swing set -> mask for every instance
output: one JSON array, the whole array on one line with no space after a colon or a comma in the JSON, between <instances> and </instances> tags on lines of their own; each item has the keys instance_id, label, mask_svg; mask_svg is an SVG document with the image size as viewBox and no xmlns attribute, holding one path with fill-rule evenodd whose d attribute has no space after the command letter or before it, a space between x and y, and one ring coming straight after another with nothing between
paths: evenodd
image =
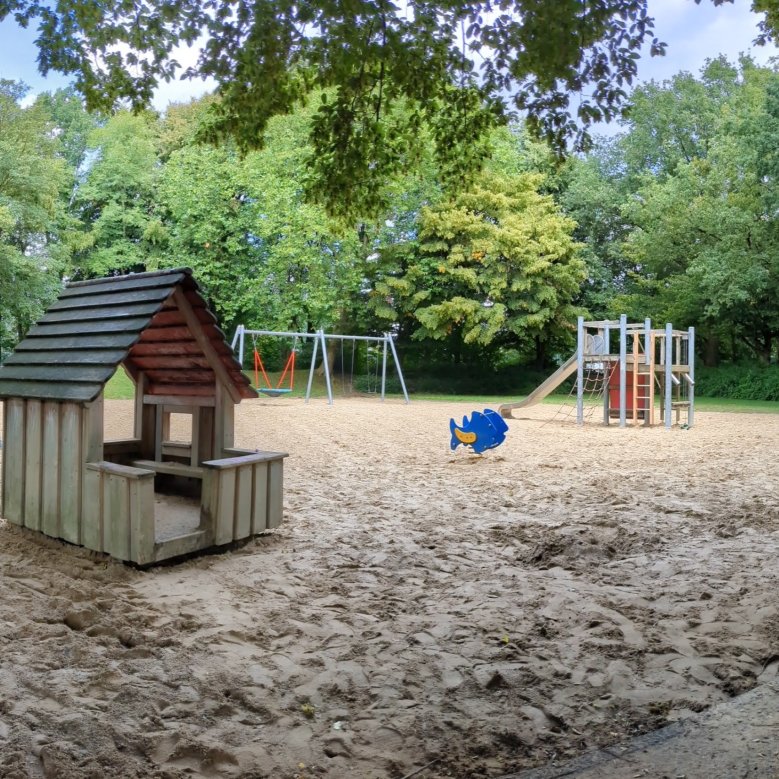
<instances>
[{"instance_id":1,"label":"swing set","mask_svg":"<svg viewBox=\"0 0 779 779\"><path fill-rule=\"evenodd\" d=\"M365 372L367 393L374 394L378 392L380 384L379 370L380 360L378 354L376 354L377 348L369 344L366 349L366 365ZM343 395L354 391L355 362L357 349L357 341L351 340L351 357L348 388L347 386L346 371L347 362L346 358L345 339L340 339L340 348L341 384Z\"/></svg>"},{"instance_id":2,"label":"swing set","mask_svg":"<svg viewBox=\"0 0 779 779\"><path fill-rule=\"evenodd\" d=\"M275 387L272 384L268 376L256 342L256 335L252 334L253 355L254 365L254 386L260 392L270 397L277 397L287 393L291 393L294 387L294 377L297 341L297 335L293 342L292 348L281 375ZM259 376L261 372L266 385L265 387L260 387ZM289 387L282 387L287 376L289 373Z\"/></svg>"},{"instance_id":3,"label":"swing set","mask_svg":"<svg viewBox=\"0 0 779 779\"><path fill-rule=\"evenodd\" d=\"M305 402L309 400L313 383L314 371L319 351L321 351L328 401L329 406L333 404L332 380L327 357L327 340L340 340L342 372L342 384L345 390L345 378L343 371L345 365L344 344L348 341L352 342L351 362L353 377L357 341L368 342L367 369L369 391L378 392L380 387L381 401L385 399L387 364L391 355L406 403L410 401L392 335L384 332L381 336L363 336L328 334L321 330L311 333L259 330L250 330L239 324L232 340L231 348L238 353L238 361L243 364L247 334L252 339L255 379L255 387L268 397L278 397L290 393L293 388L297 346L298 340L313 339L313 350L305 398ZM262 336L293 338L293 347L275 388L269 379L257 345L257 338ZM265 388L259 386L260 374L265 382ZM290 381L287 387L282 386L288 376Z\"/></svg>"}]
</instances>

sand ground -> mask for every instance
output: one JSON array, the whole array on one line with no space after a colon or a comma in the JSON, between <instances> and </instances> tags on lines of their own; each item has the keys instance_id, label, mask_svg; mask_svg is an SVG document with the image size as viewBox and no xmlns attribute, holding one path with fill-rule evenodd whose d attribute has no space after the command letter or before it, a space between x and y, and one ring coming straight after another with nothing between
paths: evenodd
<instances>
[{"instance_id":1,"label":"sand ground","mask_svg":"<svg viewBox=\"0 0 779 779\"><path fill-rule=\"evenodd\" d=\"M9 779L36 777L236 777L370 779L495 777L627 739L736 695L779 673L779 457L779 416L698 413L694 430L582 428L554 419L554 406L534 407L512 422L506 443L482 457L448 449L448 419L474 410L474 405L337 400L334 407L282 398L244 402L237 413L237 446L286 450L285 524L237 549L143 571L0 522L0 776ZM107 437L118 437L129 429L131 402L106 403Z\"/></svg>"}]
</instances>

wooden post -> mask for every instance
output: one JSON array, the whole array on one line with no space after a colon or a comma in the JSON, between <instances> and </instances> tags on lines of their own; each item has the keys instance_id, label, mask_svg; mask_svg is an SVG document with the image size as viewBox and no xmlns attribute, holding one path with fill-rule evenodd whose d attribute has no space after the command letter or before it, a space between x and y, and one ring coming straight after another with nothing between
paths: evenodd
<instances>
[{"instance_id":1,"label":"wooden post","mask_svg":"<svg viewBox=\"0 0 779 779\"><path fill-rule=\"evenodd\" d=\"M254 463L253 472L253 500L254 502L252 514L252 533L256 534L268 528L268 462Z\"/></svg>"},{"instance_id":2,"label":"wooden post","mask_svg":"<svg viewBox=\"0 0 779 779\"><path fill-rule=\"evenodd\" d=\"M102 471L99 463L90 463L85 466L84 475L84 487L83 492L85 496L80 518L80 526L79 543L89 549L100 552L107 551L104 541L103 522L104 511L103 502L104 491L103 486Z\"/></svg>"},{"instance_id":3,"label":"wooden post","mask_svg":"<svg viewBox=\"0 0 779 779\"><path fill-rule=\"evenodd\" d=\"M129 533L130 539L129 560L139 564L144 564L154 560L155 531L154 482L154 475L150 473L146 476L140 476L128 481L129 487Z\"/></svg>"},{"instance_id":4,"label":"wooden post","mask_svg":"<svg viewBox=\"0 0 779 779\"><path fill-rule=\"evenodd\" d=\"M206 460L214 459L214 423L215 407L199 407L196 411L199 420L197 425L198 439L198 462L192 464L200 465ZM193 447L195 442L193 430Z\"/></svg>"},{"instance_id":5,"label":"wooden post","mask_svg":"<svg viewBox=\"0 0 779 779\"><path fill-rule=\"evenodd\" d=\"M97 399L85 405L85 409L82 419L84 441L83 442L83 454L85 461L90 462L103 460L104 420L104 409L103 392L101 392Z\"/></svg>"},{"instance_id":6,"label":"wooden post","mask_svg":"<svg viewBox=\"0 0 779 779\"><path fill-rule=\"evenodd\" d=\"M236 469L235 510L234 518L233 539L240 539L251 536L253 503L252 495L253 485L253 464L247 464Z\"/></svg>"},{"instance_id":7,"label":"wooden post","mask_svg":"<svg viewBox=\"0 0 779 779\"><path fill-rule=\"evenodd\" d=\"M217 379L215 387L214 432L213 459L222 459L225 455L225 449L234 446L234 405L231 398L227 393L221 383Z\"/></svg>"},{"instance_id":8,"label":"wooden post","mask_svg":"<svg viewBox=\"0 0 779 779\"><path fill-rule=\"evenodd\" d=\"M236 485L236 470L232 468L218 471L218 487L217 492L214 541L217 545L228 543L234 539L234 528Z\"/></svg>"},{"instance_id":9,"label":"wooden post","mask_svg":"<svg viewBox=\"0 0 779 779\"><path fill-rule=\"evenodd\" d=\"M4 435L3 468L3 483L4 503L3 510L5 518L18 525L24 525L25 485L26 440L25 431L26 401L16 398L10 398L4 402Z\"/></svg>"},{"instance_id":10,"label":"wooden post","mask_svg":"<svg viewBox=\"0 0 779 779\"><path fill-rule=\"evenodd\" d=\"M60 527L60 413L62 404L58 402L44 402L43 407L42 494L42 531L50 536L57 538L61 537Z\"/></svg>"},{"instance_id":11,"label":"wooden post","mask_svg":"<svg viewBox=\"0 0 779 779\"><path fill-rule=\"evenodd\" d=\"M154 443L154 455L153 459L156 461L162 461L162 446L164 422L164 406L160 404L155 406L155 420Z\"/></svg>"},{"instance_id":12,"label":"wooden post","mask_svg":"<svg viewBox=\"0 0 779 779\"><path fill-rule=\"evenodd\" d=\"M129 560L130 546L129 503L130 505L129 488L127 480L116 474L109 472L103 474L103 518L104 540L106 551L113 556L121 560Z\"/></svg>"},{"instance_id":13,"label":"wooden post","mask_svg":"<svg viewBox=\"0 0 779 779\"><path fill-rule=\"evenodd\" d=\"M649 365L649 377L648 375L649 391L648 393L649 397L649 424L654 426L655 414L655 360L656 342L654 333L652 333L650 338L651 358Z\"/></svg>"},{"instance_id":14,"label":"wooden post","mask_svg":"<svg viewBox=\"0 0 779 779\"><path fill-rule=\"evenodd\" d=\"M30 399L26 401L27 406L25 423L26 453L24 464L25 497L24 504L24 526L37 531L41 531L41 478L42 474L41 463L42 437L42 404L40 400Z\"/></svg>"},{"instance_id":15,"label":"wooden post","mask_svg":"<svg viewBox=\"0 0 779 779\"><path fill-rule=\"evenodd\" d=\"M133 435L135 439L143 439L143 415L144 407L143 400L146 388L146 376L144 372L140 372L135 382L134 409L134 430ZM148 455L142 454L143 458Z\"/></svg>"},{"instance_id":16,"label":"wooden post","mask_svg":"<svg viewBox=\"0 0 779 779\"><path fill-rule=\"evenodd\" d=\"M280 525L283 517L283 459L277 459L269 462L268 478L269 482L268 487L268 504L267 525L270 530Z\"/></svg>"},{"instance_id":17,"label":"wooden post","mask_svg":"<svg viewBox=\"0 0 779 779\"><path fill-rule=\"evenodd\" d=\"M90 546L82 538L81 528L82 518L87 511L90 503L100 499L92 484L86 478L84 468L86 459L83 455L83 447L81 430L84 413L82 405L74 403L64 403L61 412L60 501L60 530L62 538L74 544L83 544L96 551L103 551L98 547Z\"/></svg>"}]
</instances>

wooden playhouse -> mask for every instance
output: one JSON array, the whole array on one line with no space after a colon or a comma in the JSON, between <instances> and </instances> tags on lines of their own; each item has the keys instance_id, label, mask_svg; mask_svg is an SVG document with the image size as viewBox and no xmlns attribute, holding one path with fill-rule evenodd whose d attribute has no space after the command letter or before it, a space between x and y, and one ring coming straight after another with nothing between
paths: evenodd
<instances>
[{"instance_id":1,"label":"wooden playhouse","mask_svg":"<svg viewBox=\"0 0 779 779\"><path fill-rule=\"evenodd\" d=\"M234 405L255 395L200 292L189 269L180 269L71 283L0 368L0 397L3 401L2 516L13 523L130 562L146 564L242 539L279 525L282 514L283 453L242 450L233 447ZM135 382L133 436L124 440L104 440L104 386L120 365ZM187 440L171 440L171 415L187 432Z\"/></svg>"}]
</instances>

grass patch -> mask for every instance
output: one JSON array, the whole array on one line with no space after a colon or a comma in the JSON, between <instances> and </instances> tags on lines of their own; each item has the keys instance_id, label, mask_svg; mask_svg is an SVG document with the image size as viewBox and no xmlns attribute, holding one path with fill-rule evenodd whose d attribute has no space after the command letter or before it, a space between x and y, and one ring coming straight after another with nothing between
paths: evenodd
<instances>
[{"instance_id":1,"label":"grass patch","mask_svg":"<svg viewBox=\"0 0 779 779\"><path fill-rule=\"evenodd\" d=\"M695 401L696 410L710 412L761 413L779 413L779 401L764 401L698 397ZM468 403L490 407L521 399L506 396L422 393L410 395L414 401L432 401L454 403ZM106 385L105 394L106 399L132 399L134 395L134 383L120 367ZM311 398L327 398L325 377L315 375L311 393ZM566 394L556 395L552 394L541 402L548 405L558 405L569 402L574 403L575 399ZM284 393L283 397L305 398L307 379L307 374L302 381L298 381L291 393ZM332 384L334 398L345 397L344 386L339 378L334 378ZM280 374L269 374L270 383L275 386ZM401 399L402 395L394 393L387 393L387 399ZM371 397L368 393L353 393L352 396ZM247 378L253 381L253 375L247 372Z\"/></svg>"},{"instance_id":2,"label":"grass patch","mask_svg":"<svg viewBox=\"0 0 779 779\"><path fill-rule=\"evenodd\" d=\"M132 399L134 395L135 386L133 381L129 377L123 368L120 366L106 384L104 397L107 399Z\"/></svg>"},{"instance_id":3,"label":"grass patch","mask_svg":"<svg viewBox=\"0 0 779 779\"><path fill-rule=\"evenodd\" d=\"M779 401L742 400L738 399L696 397L695 402L695 409L700 411L750 413L779 413Z\"/></svg>"}]
</instances>

